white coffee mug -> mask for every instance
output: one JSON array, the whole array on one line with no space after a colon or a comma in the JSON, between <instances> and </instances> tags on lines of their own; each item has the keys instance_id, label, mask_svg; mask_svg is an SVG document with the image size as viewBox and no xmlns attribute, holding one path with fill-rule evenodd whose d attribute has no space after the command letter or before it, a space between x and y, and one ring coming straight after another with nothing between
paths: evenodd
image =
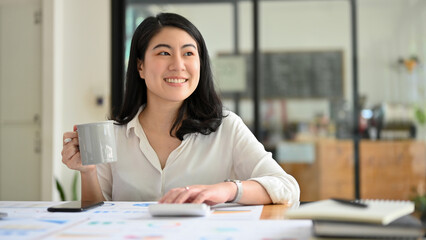
<instances>
[{"instance_id":1,"label":"white coffee mug","mask_svg":"<svg viewBox=\"0 0 426 240\"><path fill-rule=\"evenodd\" d=\"M117 161L117 155L116 142L114 128L114 121L104 121L102 122L98 122L82 124L77 125L78 138L79 142L79 147L82 163L84 165L90 165Z\"/></svg>"}]
</instances>

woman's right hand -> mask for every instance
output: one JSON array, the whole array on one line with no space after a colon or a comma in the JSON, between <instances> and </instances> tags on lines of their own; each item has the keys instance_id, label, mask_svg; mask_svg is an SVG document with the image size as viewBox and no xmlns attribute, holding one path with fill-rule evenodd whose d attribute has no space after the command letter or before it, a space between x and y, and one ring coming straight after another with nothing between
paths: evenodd
<instances>
[{"instance_id":1,"label":"woman's right hand","mask_svg":"<svg viewBox=\"0 0 426 240\"><path fill-rule=\"evenodd\" d=\"M65 132L63 135L63 148L61 153L62 157L62 161L68 168L79 171L82 173L96 170L96 166L95 165L91 165L83 166L82 163L79 149L78 134L76 130L77 130L75 125L74 128L74 132Z\"/></svg>"}]
</instances>

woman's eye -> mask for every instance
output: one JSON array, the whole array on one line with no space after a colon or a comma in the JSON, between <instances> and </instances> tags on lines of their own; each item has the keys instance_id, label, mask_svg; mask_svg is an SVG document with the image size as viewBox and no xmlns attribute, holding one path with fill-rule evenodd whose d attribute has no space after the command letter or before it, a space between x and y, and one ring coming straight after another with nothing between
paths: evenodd
<instances>
[{"instance_id":1,"label":"woman's eye","mask_svg":"<svg viewBox=\"0 0 426 240\"><path fill-rule=\"evenodd\" d=\"M191 52L188 52L183 55L187 56L191 56L195 55Z\"/></svg>"},{"instance_id":2,"label":"woman's eye","mask_svg":"<svg viewBox=\"0 0 426 240\"><path fill-rule=\"evenodd\" d=\"M171 55L167 52L160 52L159 55L163 55L166 56L167 55Z\"/></svg>"}]
</instances>

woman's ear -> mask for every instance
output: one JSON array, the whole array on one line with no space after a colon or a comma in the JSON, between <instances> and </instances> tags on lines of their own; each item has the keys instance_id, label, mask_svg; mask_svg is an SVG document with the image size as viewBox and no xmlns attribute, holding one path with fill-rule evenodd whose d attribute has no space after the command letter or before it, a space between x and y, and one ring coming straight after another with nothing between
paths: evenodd
<instances>
[{"instance_id":1,"label":"woman's ear","mask_svg":"<svg viewBox=\"0 0 426 240\"><path fill-rule=\"evenodd\" d=\"M141 60L137 59L137 69L141 78L144 79L145 77L144 78L143 66L143 62Z\"/></svg>"}]
</instances>

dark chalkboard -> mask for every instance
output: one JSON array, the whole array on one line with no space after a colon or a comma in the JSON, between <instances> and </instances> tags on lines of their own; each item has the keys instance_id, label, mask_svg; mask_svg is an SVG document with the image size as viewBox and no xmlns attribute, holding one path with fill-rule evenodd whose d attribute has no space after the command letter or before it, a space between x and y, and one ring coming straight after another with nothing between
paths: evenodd
<instances>
[{"instance_id":1,"label":"dark chalkboard","mask_svg":"<svg viewBox=\"0 0 426 240\"><path fill-rule=\"evenodd\" d=\"M260 84L261 88L261 92L265 97L292 98L343 98L343 55L342 51L302 51L300 52L283 52L263 53L260 57L260 61L262 66ZM252 54L242 54L246 58L247 74L247 91L241 94L243 97L252 96L253 76Z\"/></svg>"}]
</instances>

